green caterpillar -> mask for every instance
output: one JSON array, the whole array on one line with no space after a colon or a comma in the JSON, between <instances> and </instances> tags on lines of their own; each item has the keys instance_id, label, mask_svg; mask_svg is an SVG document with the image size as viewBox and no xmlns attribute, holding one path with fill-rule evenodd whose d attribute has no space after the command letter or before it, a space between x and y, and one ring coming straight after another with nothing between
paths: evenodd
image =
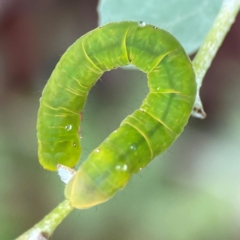
<instances>
[{"instance_id":1,"label":"green caterpillar","mask_svg":"<svg viewBox=\"0 0 240 240\"><path fill-rule=\"evenodd\" d=\"M44 168L51 170L56 170L57 164L62 164L72 168L78 162L81 151L80 140L78 130L80 126L80 113L84 107L89 91L104 72L125 65L132 64L148 75L149 93L138 110L124 119L119 128L107 137L101 145L91 153L67 185L65 189L65 195L70 201L73 206L80 209L87 208L106 201L127 184L133 174L136 173L158 155L168 148L172 144L182 131L188 120L194 103L196 92L195 76L191 62L179 42L170 34L163 30L147 24L128 21L109 23L86 34L77 40L64 54L57 65L44 89L40 103L37 126L39 149L39 159Z\"/></svg>"}]
</instances>

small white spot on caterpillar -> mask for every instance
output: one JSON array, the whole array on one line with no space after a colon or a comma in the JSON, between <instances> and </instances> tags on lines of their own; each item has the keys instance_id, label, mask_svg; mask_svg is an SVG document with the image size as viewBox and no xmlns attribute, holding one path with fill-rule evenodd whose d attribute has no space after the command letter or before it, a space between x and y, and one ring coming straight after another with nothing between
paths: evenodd
<instances>
[{"instance_id":1,"label":"small white spot on caterpillar","mask_svg":"<svg viewBox=\"0 0 240 240\"><path fill-rule=\"evenodd\" d=\"M115 169L118 170L123 171L127 171L128 169L128 168L127 164L120 165L120 164L116 166Z\"/></svg>"},{"instance_id":2,"label":"small white spot on caterpillar","mask_svg":"<svg viewBox=\"0 0 240 240\"><path fill-rule=\"evenodd\" d=\"M76 147L77 145L75 141L73 144L73 147Z\"/></svg>"},{"instance_id":3,"label":"small white spot on caterpillar","mask_svg":"<svg viewBox=\"0 0 240 240\"><path fill-rule=\"evenodd\" d=\"M100 149L98 149L94 150L98 153L100 152Z\"/></svg>"},{"instance_id":4,"label":"small white spot on caterpillar","mask_svg":"<svg viewBox=\"0 0 240 240\"><path fill-rule=\"evenodd\" d=\"M138 24L139 27L145 27L146 25L147 24L143 21L139 21Z\"/></svg>"},{"instance_id":5,"label":"small white spot on caterpillar","mask_svg":"<svg viewBox=\"0 0 240 240\"><path fill-rule=\"evenodd\" d=\"M65 128L68 132L69 131L72 129L72 125L70 124L68 125L66 125Z\"/></svg>"},{"instance_id":6,"label":"small white spot on caterpillar","mask_svg":"<svg viewBox=\"0 0 240 240\"><path fill-rule=\"evenodd\" d=\"M137 148L138 147L134 144L130 146L131 151L132 150L136 150Z\"/></svg>"},{"instance_id":7,"label":"small white spot on caterpillar","mask_svg":"<svg viewBox=\"0 0 240 240\"><path fill-rule=\"evenodd\" d=\"M129 168L128 167L126 164L124 164L122 169L125 171Z\"/></svg>"}]
</instances>

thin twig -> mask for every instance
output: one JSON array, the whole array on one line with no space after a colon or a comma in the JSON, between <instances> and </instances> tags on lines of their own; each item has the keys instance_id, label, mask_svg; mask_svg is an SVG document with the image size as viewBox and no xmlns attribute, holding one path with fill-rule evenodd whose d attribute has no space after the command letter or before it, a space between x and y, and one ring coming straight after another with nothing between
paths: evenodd
<instances>
[{"instance_id":1,"label":"thin twig","mask_svg":"<svg viewBox=\"0 0 240 240\"><path fill-rule=\"evenodd\" d=\"M205 118L206 114L203 108L199 93L202 83L204 77L214 58L226 35L234 22L238 12L240 8L240 0L224 0L221 8L211 29L207 35L204 41L195 57L193 61L193 65L195 72L196 76L197 88L197 94L194 106L192 113L192 116L199 118Z\"/></svg>"},{"instance_id":2,"label":"thin twig","mask_svg":"<svg viewBox=\"0 0 240 240\"><path fill-rule=\"evenodd\" d=\"M38 223L29 230L16 239L17 240L45 240L49 239L49 238L56 228L63 220L73 209L73 208L68 200L66 200L61 203L53 210Z\"/></svg>"}]
</instances>

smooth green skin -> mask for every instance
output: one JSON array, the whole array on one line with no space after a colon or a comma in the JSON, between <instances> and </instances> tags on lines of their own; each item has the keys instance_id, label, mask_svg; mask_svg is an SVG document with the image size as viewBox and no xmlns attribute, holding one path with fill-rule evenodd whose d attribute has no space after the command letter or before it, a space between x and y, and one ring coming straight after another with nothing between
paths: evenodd
<instances>
[{"instance_id":1,"label":"smooth green skin","mask_svg":"<svg viewBox=\"0 0 240 240\"><path fill-rule=\"evenodd\" d=\"M77 129L80 125L79 114L83 108L89 91L103 73L108 70L129 64L134 65L147 74L150 92L144 100L140 108L123 120L119 128L115 131L97 148L89 156L67 185L65 189L65 196L75 208L85 209L106 201L127 184L133 174L136 173L158 155L168 148L172 144L182 131L188 120L195 100L196 90L195 75L190 60L181 45L172 35L165 31L149 25L143 26L136 22L119 22L105 25L86 34L76 41L64 54L53 72L47 85L44 90L39 111L38 120L39 160L44 167L51 170L56 170L57 162L71 167L77 163L81 151ZM71 130L67 131L64 126L72 126Z\"/></svg>"}]
</instances>

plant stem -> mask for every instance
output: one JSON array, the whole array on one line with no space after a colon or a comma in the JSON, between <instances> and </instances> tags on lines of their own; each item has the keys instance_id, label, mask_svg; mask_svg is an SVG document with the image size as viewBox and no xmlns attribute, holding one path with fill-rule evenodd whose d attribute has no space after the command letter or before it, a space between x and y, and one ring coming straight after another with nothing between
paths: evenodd
<instances>
[{"instance_id":1,"label":"plant stem","mask_svg":"<svg viewBox=\"0 0 240 240\"><path fill-rule=\"evenodd\" d=\"M200 118L205 118L206 114L203 108L199 93L202 83L203 79L215 56L217 51L221 45L225 37L231 26L234 22L238 12L240 8L240 0L224 0L221 8L219 13L216 18L214 23L211 29L207 35L204 41L195 57L193 61L193 67L195 71L196 76L197 88L197 93L195 102L194 107L192 112L192 116Z\"/></svg>"},{"instance_id":2,"label":"plant stem","mask_svg":"<svg viewBox=\"0 0 240 240\"><path fill-rule=\"evenodd\" d=\"M73 208L68 200L66 200L61 203L53 210L38 223L29 230L16 239L17 240L48 240L51 235L56 228L63 220L73 209Z\"/></svg>"}]
</instances>

